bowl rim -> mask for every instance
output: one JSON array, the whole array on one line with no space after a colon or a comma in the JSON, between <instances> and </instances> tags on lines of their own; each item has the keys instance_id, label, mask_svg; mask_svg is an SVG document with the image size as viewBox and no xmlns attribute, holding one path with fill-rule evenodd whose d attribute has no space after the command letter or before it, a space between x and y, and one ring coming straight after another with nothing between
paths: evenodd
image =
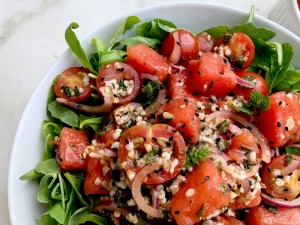
<instances>
[{"instance_id":1,"label":"bowl rim","mask_svg":"<svg viewBox=\"0 0 300 225\"><path fill-rule=\"evenodd\" d=\"M24 109L21 117L18 124L11 149L9 164L7 188L9 217L11 221L11 224L15 224L15 219L13 213L13 203L12 199L14 194L12 188L16 180L14 180L16 171L14 167L18 151L18 141L22 138L22 134L23 130L21 129L29 116L33 99L37 97L42 88L42 84L48 79L49 75L54 67L61 63L61 59L71 52L68 47L49 67L44 74L38 83L31 95ZM157 9L161 7L168 8L173 7L188 6L190 7L195 6L199 7L202 6L206 6L213 7L219 9L223 9L231 11L235 13L246 15L249 14L250 8L249 11L222 4L216 3L203 2L187 1L188 2L183 1L179 2L160 3L144 7L139 8L115 17L114 19L110 21L99 26L83 35L79 40L84 43L88 37L93 33L102 28L108 25L119 21L130 15L140 14ZM261 22L269 24L276 29L282 30L294 39L300 44L300 37L293 33L287 29L272 21L264 17L259 15L255 15L255 19L257 19Z\"/></svg>"}]
</instances>

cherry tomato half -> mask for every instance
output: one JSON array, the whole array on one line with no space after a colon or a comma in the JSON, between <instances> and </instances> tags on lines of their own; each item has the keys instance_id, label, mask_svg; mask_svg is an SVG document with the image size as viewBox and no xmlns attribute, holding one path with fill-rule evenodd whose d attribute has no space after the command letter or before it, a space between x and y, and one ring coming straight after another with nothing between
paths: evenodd
<instances>
[{"instance_id":1,"label":"cherry tomato half","mask_svg":"<svg viewBox=\"0 0 300 225\"><path fill-rule=\"evenodd\" d=\"M82 67L72 67L65 70L59 75L55 81L54 86L54 91L57 97L66 99L73 102L80 102L86 100L91 94L93 90L90 85L94 85L95 81L95 80L90 78L88 75L90 72L89 70Z\"/></svg>"},{"instance_id":2,"label":"cherry tomato half","mask_svg":"<svg viewBox=\"0 0 300 225\"><path fill-rule=\"evenodd\" d=\"M238 33L231 34L227 34L220 38L216 45L218 47L222 47L224 51L224 56L228 59L232 66L233 67L237 70L244 70L248 68L251 64L254 58L255 52L255 47L253 42L251 38L247 35L243 33L237 32ZM226 49L228 46L228 50Z\"/></svg>"},{"instance_id":3,"label":"cherry tomato half","mask_svg":"<svg viewBox=\"0 0 300 225\"><path fill-rule=\"evenodd\" d=\"M186 151L186 146L183 138L177 130L170 126L165 124L156 124L152 126L137 125L130 128L122 135L119 146L118 157L121 165L126 171L128 176L131 176L128 174L135 174L141 170L145 165L155 160L162 161L162 169L156 173L150 174L145 182L147 184L156 184L163 183L173 178L178 174L185 163ZM171 162L176 162L172 167ZM134 177L129 178L131 181Z\"/></svg>"},{"instance_id":4,"label":"cherry tomato half","mask_svg":"<svg viewBox=\"0 0 300 225\"><path fill-rule=\"evenodd\" d=\"M138 94L141 88L141 81L139 76L136 70L130 65L125 63L117 62L112 62L101 69L98 75L96 82L98 91L101 96L109 96L112 98L112 102L121 105L125 104L132 101Z\"/></svg>"},{"instance_id":5,"label":"cherry tomato half","mask_svg":"<svg viewBox=\"0 0 300 225\"><path fill-rule=\"evenodd\" d=\"M262 181L266 186L266 192L275 198L283 199L292 200L297 197L300 191L300 181L298 180L300 173L300 165L293 171L292 170L290 175L284 176L280 173L284 168L288 166L289 163L293 163L291 161L287 162L287 158L285 157L290 157L290 160L296 160L300 163L300 157L293 155L287 156L283 155L272 158L271 162L264 167L262 174Z\"/></svg>"},{"instance_id":6,"label":"cherry tomato half","mask_svg":"<svg viewBox=\"0 0 300 225\"><path fill-rule=\"evenodd\" d=\"M172 32L170 32L164 40L161 47L161 54L167 58L170 62L176 64L181 61L187 62L188 61L197 57L199 53L199 44L196 38L190 31L183 29L179 29Z\"/></svg>"},{"instance_id":7,"label":"cherry tomato half","mask_svg":"<svg viewBox=\"0 0 300 225\"><path fill-rule=\"evenodd\" d=\"M244 97L244 99L249 100L250 93L253 91L258 91L262 94L266 96L268 93L268 86L264 78L260 76L260 75L253 72L245 71L239 71L235 73L237 74L236 75L254 84L254 88L252 88L244 87L238 84L233 90L232 90L235 95L243 95Z\"/></svg>"},{"instance_id":8,"label":"cherry tomato half","mask_svg":"<svg viewBox=\"0 0 300 225\"><path fill-rule=\"evenodd\" d=\"M191 60L188 67L188 73L189 71L187 82L189 87L193 92L197 92L202 94L206 96L215 95L216 97L220 97L224 96L230 92L235 87L237 83L237 79L235 73L231 69L229 65L224 61L222 57L217 54L211 53L203 53L199 60Z\"/></svg>"},{"instance_id":9,"label":"cherry tomato half","mask_svg":"<svg viewBox=\"0 0 300 225\"><path fill-rule=\"evenodd\" d=\"M204 32L197 34L196 37L198 41L199 45L199 50L203 52L211 52L214 46L214 38L212 36L205 32Z\"/></svg>"}]
</instances>

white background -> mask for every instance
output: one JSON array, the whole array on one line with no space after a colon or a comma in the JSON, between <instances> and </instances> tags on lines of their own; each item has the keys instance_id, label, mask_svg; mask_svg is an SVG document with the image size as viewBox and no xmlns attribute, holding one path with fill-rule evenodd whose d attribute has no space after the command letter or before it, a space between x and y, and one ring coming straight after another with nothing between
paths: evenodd
<instances>
[{"instance_id":1,"label":"white background","mask_svg":"<svg viewBox=\"0 0 300 225\"><path fill-rule=\"evenodd\" d=\"M169 0L57 0L0 0L0 113L0 141L1 145L0 150L0 225L6 225L10 224L8 212L7 191L7 182L9 162L14 135L26 104L35 88L44 74L60 55L66 50L67 46L64 39L64 31L69 24L74 21L80 24L80 28L75 31L79 37L112 19L122 14L126 14L140 8L165 2L177 2ZM248 11L253 3L256 7L256 14L267 17L275 4L278 0L206 0L208 2L218 3L244 9ZM38 105L32 110L38 109ZM30 126L27 131L30 132ZM205 0L197 0L203 2Z\"/></svg>"}]
</instances>

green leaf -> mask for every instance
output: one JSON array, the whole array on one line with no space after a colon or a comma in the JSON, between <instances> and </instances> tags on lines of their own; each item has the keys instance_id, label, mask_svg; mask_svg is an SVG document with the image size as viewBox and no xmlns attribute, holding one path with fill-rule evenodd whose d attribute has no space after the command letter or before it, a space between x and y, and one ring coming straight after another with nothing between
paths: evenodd
<instances>
[{"instance_id":1,"label":"green leaf","mask_svg":"<svg viewBox=\"0 0 300 225\"><path fill-rule=\"evenodd\" d=\"M52 101L52 102L48 104L48 109L51 114L53 117L58 119L62 122L72 127L78 128L79 126L79 119L77 114L72 110L62 105L55 101Z\"/></svg>"},{"instance_id":2,"label":"green leaf","mask_svg":"<svg viewBox=\"0 0 300 225\"><path fill-rule=\"evenodd\" d=\"M110 41L109 46L110 44L110 49L112 49L114 45L121 37L126 31L131 29L134 25L140 22L140 19L138 17L134 16L129 16L123 21L117 29L113 37Z\"/></svg>"},{"instance_id":3,"label":"green leaf","mask_svg":"<svg viewBox=\"0 0 300 225\"><path fill-rule=\"evenodd\" d=\"M76 193L78 198L82 205L88 205L88 204L84 199L81 193L82 193L83 184L84 180L84 177L66 172L64 175L67 179Z\"/></svg>"},{"instance_id":4,"label":"green leaf","mask_svg":"<svg viewBox=\"0 0 300 225\"><path fill-rule=\"evenodd\" d=\"M198 163L204 159L204 158L208 156L211 150L207 147L200 147L192 146L188 149L187 153L185 167L188 168L200 164Z\"/></svg>"},{"instance_id":5,"label":"green leaf","mask_svg":"<svg viewBox=\"0 0 300 225\"><path fill-rule=\"evenodd\" d=\"M53 187L55 186L55 181L56 183L58 179L58 175L54 173L49 173L42 177L42 178L39 184L38 192L37 196L37 200L42 203L47 203L51 204L52 200L51 196L52 188Z\"/></svg>"},{"instance_id":6,"label":"green leaf","mask_svg":"<svg viewBox=\"0 0 300 225\"><path fill-rule=\"evenodd\" d=\"M226 34L229 30L230 28L227 26L215 26L217 27L213 27L203 31L201 32L206 32L212 36L214 37L215 41L218 41L220 37L221 37Z\"/></svg>"},{"instance_id":7,"label":"green leaf","mask_svg":"<svg viewBox=\"0 0 300 225\"><path fill-rule=\"evenodd\" d=\"M93 38L91 42L96 46L98 54L99 53L103 51L106 51L107 49L106 43L101 39L95 38Z\"/></svg>"},{"instance_id":8,"label":"green leaf","mask_svg":"<svg viewBox=\"0 0 300 225\"><path fill-rule=\"evenodd\" d=\"M44 215L40 218L35 220L36 224L39 225L58 225L57 221L55 221L49 214L45 214L47 215Z\"/></svg>"},{"instance_id":9,"label":"green leaf","mask_svg":"<svg viewBox=\"0 0 300 225\"><path fill-rule=\"evenodd\" d=\"M146 164L150 164L148 163L152 162L154 156L158 154L159 153L159 149L154 147L152 147L152 149L147 155L146 160Z\"/></svg>"},{"instance_id":10,"label":"green leaf","mask_svg":"<svg viewBox=\"0 0 300 225\"><path fill-rule=\"evenodd\" d=\"M97 73L91 65L86 55L86 54L81 46L81 45L76 35L73 30L73 29L77 29L79 26L77 23L73 22L68 26L68 27L65 32L65 39L67 43L72 51L76 56L81 63L92 72L92 73L97 74Z\"/></svg>"},{"instance_id":11,"label":"green leaf","mask_svg":"<svg viewBox=\"0 0 300 225\"><path fill-rule=\"evenodd\" d=\"M21 180L33 180L41 177L42 176L44 175L35 171L37 170L34 169L26 173L19 178Z\"/></svg>"},{"instance_id":12,"label":"green leaf","mask_svg":"<svg viewBox=\"0 0 300 225\"><path fill-rule=\"evenodd\" d=\"M63 224L65 219L65 213L60 203L57 203L50 208L49 209L45 214L48 214L54 219L61 224Z\"/></svg>"},{"instance_id":13,"label":"green leaf","mask_svg":"<svg viewBox=\"0 0 300 225\"><path fill-rule=\"evenodd\" d=\"M143 44L147 45L152 48L158 50L161 43L158 39L144 37L136 36L135 37L131 37L123 39L117 42L117 44L122 44L126 46L130 46L142 43Z\"/></svg>"},{"instance_id":14,"label":"green leaf","mask_svg":"<svg viewBox=\"0 0 300 225\"><path fill-rule=\"evenodd\" d=\"M124 58L127 54L127 52L122 50L108 50L110 51L105 51L100 53L99 67L100 69L107 64L113 62L120 61L118 62L123 62L124 60Z\"/></svg>"},{"instance_id":15,"label":"green leaf","mask_svg":"<svg viewBox=\"0 0 300 225\"><path fill-rule=\"evenodd\" d=\"M250 104L248 102L244 101L243 104L243 106L237 106L233 107L239 112L242 112L247 114L249 115L253 115L254 113L254 107Z\"/></svg>"},{"instance_id":16,"label":"green leaf","mask_svg":"<svg viewBox=\"0 0 300 225\"><path fill-rule=\"evenodd\" d=\"M81 121L79 127L81 129L83 129L85 127L91 127L94 131L95 132L99 130L101 123L102 125L103 117L96 117L94 118L89 118Z\"/></svg>"},{"instance_id":17,"label":"green leaf","mask_svg":"<svg viewBox=\"0 0 300 225\"><path fill-rule=\"evenodd\" d=\"M43 160L48 160L46 159L54 158L55 154L55 145L53 144L55 139L55 137L59 135L61 131L61 126L53 122L45 121L43 123L42 131L45 141L44 147Z\"/></svg>"},{"instance_id":18,"label":"green leaf","mask_svg":"<svg viewBox=\"0 0 300 225\"><path fill-rule=\"evenodd\" d=\"M35 168L36 172L43 174L46 174L44 175L51 173L56 174L60 174L60 168L57 164L55 160L55 159L52 158L38 163Z\"/></svg>"},{"instance_id":19,"label":"green leaf","mask_svg":"<svg viewBox=\"0 0 300 225\"><path fill-rule=\"evenodd\" d=\"M107 223L106 219L105 218L95 214L90 214L92 213L88 214L80 218L80 221L79 219L78 224L84 224L88 222L92 222L98 225L106 225Z\"/></svg>"},{"instance_id":20,"label":"green leaf","mask_svg":"<svg viewBox=\"0 0 300 225\"><path fill-rule=\"evenodd\" d=\"M270 100L268 96L265 96L258 91L252 91L250 94L250 102L253 106L257 108L259 112L263 112L269 109L270 105Z\"/></svg>"}]
</instances>

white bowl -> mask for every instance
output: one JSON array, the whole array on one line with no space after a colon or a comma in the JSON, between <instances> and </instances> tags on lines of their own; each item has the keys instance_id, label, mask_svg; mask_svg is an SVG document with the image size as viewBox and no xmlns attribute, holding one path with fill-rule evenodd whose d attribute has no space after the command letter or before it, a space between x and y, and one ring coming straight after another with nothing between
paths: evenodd
<instances>
[{"instance_id":1,"label":"white bowl","mask_svg":"<svg viewBox=\"0 0 300 225\"><path fill-rule=\"evenodd\" d=\"M80 64L71 53L68 49L57 61L45 75L35 90L26 107L18 127L13 146L11 157L9 172L8 190L9 210L12 225L30 225L34 224L34 219L40 217L43 211L43 207L36 201L37 185L35 182L30 182L20 181L19 177L35 167L42 157L42 150L44 145L41 130L42 121L46 118L46 102L49 88L55 76L68 67ZM162 18L172 21L180 27L185 27L197 32L218 25L227 25L231 26L244 23L249 13L241 10L214 4L202 3L174 3L148 7L129 14L132 15L137 15L144 21L156 18ZM277 33L275 40L281 42L288 42L293 45L296 54L293 63L300 68L300 60L296 61L295 58L300 59L300 38L286 29L262 17L256 16L255 21L256 25L267 27L276 31ZM80 41L87 50L92 37L100 37L108 41L121 21L129 15L123 15L117 19L98 29L88 34Z\"/></svg>"},{"instance_id":2,"label":"white bowl","mask_svg":"<svg viewBox=\"0 0 300 225\"><path fill-rule=\"evenodd\" d=\"M278 0L271 12L268 18L281 25L290 30L296 34L300 36L300 11L298 5L297 0Z\"/></svg>"}]
</instances>

